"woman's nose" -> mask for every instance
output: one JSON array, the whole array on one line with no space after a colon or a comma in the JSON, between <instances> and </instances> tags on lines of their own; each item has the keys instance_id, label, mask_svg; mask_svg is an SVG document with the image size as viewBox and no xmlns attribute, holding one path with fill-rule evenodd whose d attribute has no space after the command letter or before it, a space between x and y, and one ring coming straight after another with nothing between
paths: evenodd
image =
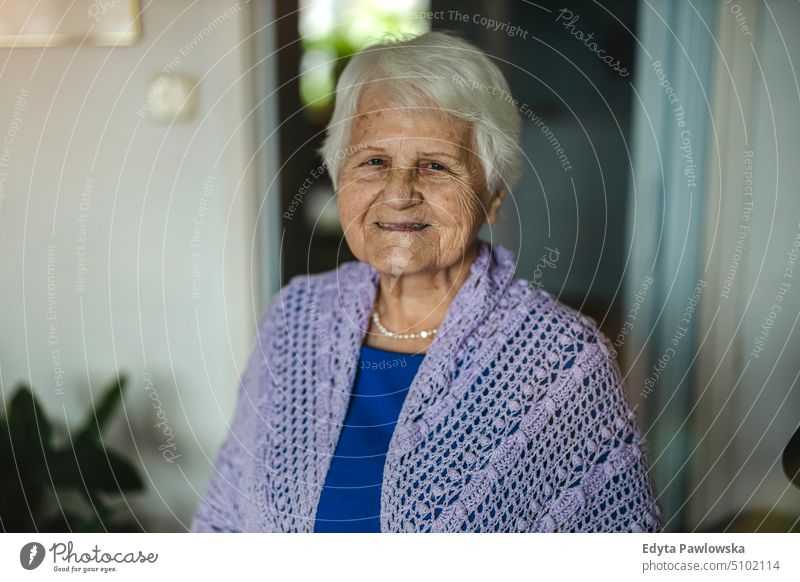
<instances>
[{"instance_id":1,"label":"woman's nose","mask_svg":"<svg viewBox=\"0 0 800 582\"><path fill-rule=\"evenodd\" d=\"M392 208L400 210L417 204L422 201L422 197L415 187L416 168L410 167L396 167L389 170L384 189L383 189L381 202L386 204Z\"/></svg>"}]
</instances>

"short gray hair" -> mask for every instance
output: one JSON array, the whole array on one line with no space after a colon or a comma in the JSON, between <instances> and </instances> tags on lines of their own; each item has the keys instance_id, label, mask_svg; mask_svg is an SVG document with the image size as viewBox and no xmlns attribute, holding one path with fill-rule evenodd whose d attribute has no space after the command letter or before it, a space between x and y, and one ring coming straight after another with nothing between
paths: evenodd
<instances>
[{"instance_id":1,"label":"short gray hair","mask_svg":"<svg viewBox=\"0 0 800 582\"><path fill-rule=\"evenodd\" d=\"M491 195L504 188L511 188L521 175L523 155L519 146L521 117L502 72L484 52L465 40L448 33L430 32L415 37L385 41L356 53L348 63L338 80L334 110L326 131L326 137L319 152L336 188L339 168L344 156L361 91L372 82L380 81L393 105L404 107L426 107L431 102L454 118L468 122L472 128L474 153L482 162L488 190Z\"/></svg>"}]
</instances>

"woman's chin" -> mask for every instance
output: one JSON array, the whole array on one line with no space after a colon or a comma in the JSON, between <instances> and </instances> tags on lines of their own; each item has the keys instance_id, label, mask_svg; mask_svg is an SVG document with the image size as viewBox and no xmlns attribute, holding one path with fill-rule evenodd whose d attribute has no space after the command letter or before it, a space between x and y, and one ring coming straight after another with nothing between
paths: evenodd
<instances>
[{"instance_id":1,"label":"woman's chin","mask_svg":"<svg viewBox=\"0 0 800 582\"><path fill-rule=\"evenodd\" d=\"M397 276L418 272L430 267L431 256L429 249L419 248L414 243L405 245L395 244L375 246L368 254L368 261L372 267L382 274Z\"/></svg>"}]
</instances>

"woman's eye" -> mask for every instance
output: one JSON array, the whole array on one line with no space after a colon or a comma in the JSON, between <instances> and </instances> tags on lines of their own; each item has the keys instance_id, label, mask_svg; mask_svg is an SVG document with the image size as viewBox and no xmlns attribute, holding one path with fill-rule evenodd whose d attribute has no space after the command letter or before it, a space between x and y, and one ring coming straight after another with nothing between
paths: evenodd
<instances>
[{"instance_id":1,"label":"woman's eye","mask_svg":"<svg viewBox=\"0 0 800 582\"><path fill-rule=\"evenodd\" d=\"M432 174L445 174L448 170L443 164L436 162L427 162L422 165L422 170L427 173Z\"/></svg>"},{"instance_id":2,"label":"woman's eye","mask_svg":"<svg viewBox=\"0 0 800 582\"><path fill-rule=\"evenodd\" d=\"M379 158L372 158L366 162L368 166L369 165L378 165L383 164L383 160Z\"/></svg>"}]
</instances>

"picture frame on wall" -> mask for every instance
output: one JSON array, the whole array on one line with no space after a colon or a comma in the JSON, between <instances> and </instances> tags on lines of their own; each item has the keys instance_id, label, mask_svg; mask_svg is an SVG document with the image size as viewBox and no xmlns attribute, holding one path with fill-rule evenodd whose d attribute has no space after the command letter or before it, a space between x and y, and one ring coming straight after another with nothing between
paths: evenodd
<instances>
[{"instance_id":1,"label":"picture frame on wall","mask_svg":"<svg viewBox=\"0 0 800 582\"><path fill-rule=\"evenodd\" d=\"M86 46L125 46L134 44L141 38L140 0L75 0L68 2L61 0L40 0L33 2L22 0L7 0L0 4L0 47L25 47Z\"/></svg>"}]
</instances>

